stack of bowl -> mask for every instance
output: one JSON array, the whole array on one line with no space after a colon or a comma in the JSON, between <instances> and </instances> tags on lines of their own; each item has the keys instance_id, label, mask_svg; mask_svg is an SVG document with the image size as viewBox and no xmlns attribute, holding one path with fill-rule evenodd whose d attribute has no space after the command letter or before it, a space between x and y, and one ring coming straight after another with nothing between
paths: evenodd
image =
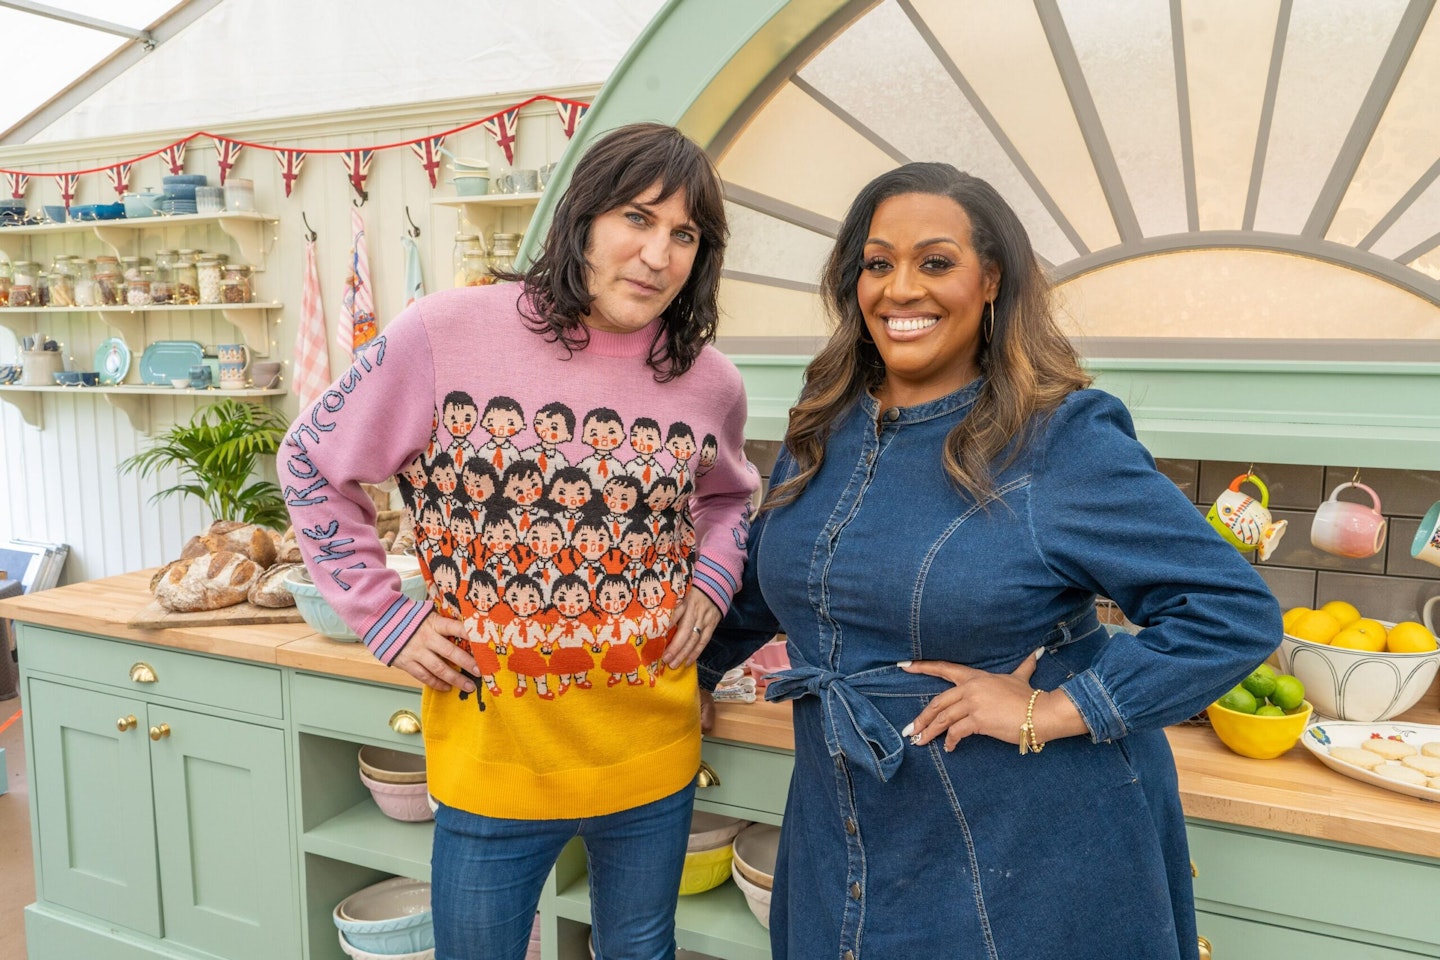
<instances>
[{"instance_id":1,"label":"stack of bowl","mask_svg":"<svg viewBox=\"0 0 1440 960\"><path fill-rule=\"evenodd\" d=\"M739 819L696 810L693 814L679 892L682 896L702 893L723 884L730 875L734 839L750 822Z\"/></svg>"},{"instance_id":2,"label":"stack of bowl","mask_svg":"<svg viewBox=\"0 0 1440 960\"><path fill-rule=\"evenodd\" d=\"M209 183L206 175L193 175L179 174L162 177L163 191L167 198L158 205L162 212L173 214L193 214L197 212L196 189Z\"/></svg>"},{"instance_id":3,"label":"stack of bowl","mask_svg":"<svg viewBox=\"0 0 1440 960\"><path fill-rule=\"evenodd\" d=\"M393 877L361 889L340 902L333 911L333 919L338 931L341 949L355 960L382 958L388 960L431 960L435 956L433 918L430 902L431 885L427 882L401 877Z\"/></svg>"},{"instance_id":4,"label":"stack of bowl","mask_svg":"<svg viewBox=\"0 0 1440 960\"><path fill-rule=\"evenodd\" d=\"M419 822L433 819L433 812L429 799L424 756L393 749L365 744L359 751L360 779L370 791L377 805L384 814L394 819L409 822Z\"/></svg>"},{"instance_id":5,"label":"stack of bowl","mask_svg":"<svg viewBox=\"0 0 1440 960\"><path fill-rule=\"evenodd\" d=\"M768 930L769 912L780 833L780 827L757 823L743 829L735 838L733 846L732 875L737 886L741 889L752 912L758 921Z\"/></svg>"}]
</instances>

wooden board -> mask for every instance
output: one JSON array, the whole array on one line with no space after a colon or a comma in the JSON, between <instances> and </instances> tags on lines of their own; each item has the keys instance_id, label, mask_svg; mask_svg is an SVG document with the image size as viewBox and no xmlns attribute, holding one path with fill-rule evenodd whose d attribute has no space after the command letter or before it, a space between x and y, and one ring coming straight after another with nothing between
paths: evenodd
<instances>
[{"instance_id":1,"label":"wooden board","mask_svg":"<svg viewBox=\"0 0 1440 960\"><path fill-rule=\"evenodd\" d=\"M230 626L264 624L302 623L303 619L296 607L274 608L263 608L247 602L216 610L188 612L174 612L166 609L157 601L153 600L126 621L127 627L158 628L203 626Z\"/></svg>"}]
</instances>

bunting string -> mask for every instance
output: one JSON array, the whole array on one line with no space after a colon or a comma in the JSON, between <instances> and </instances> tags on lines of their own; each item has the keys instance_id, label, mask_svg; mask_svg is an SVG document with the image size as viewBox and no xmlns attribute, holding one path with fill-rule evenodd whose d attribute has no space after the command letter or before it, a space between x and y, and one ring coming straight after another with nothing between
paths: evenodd
<instances>
[{"instance_id":1,"label":"bunting string","mask_svg":"<svg viewBox=\"0 0 1440 960\"><path fill-rule=\"evenodd\" d=\"M520 109L538 102L554 103L566 138L570 139L589 108L589 103L540 94L488 116L439 133L409 140L366 147L330 148L298 148L243 140L202 130L139 156L98 167L69 171L23 171L0 168L6 177L12 198L23 198L30 176L51 177L58 185L67 208L74 198L81 175L103 173L121 196L127 190L133 164L157 156L172 175L183 174L187 144L198 138L207 138L214 143L219 165L219 183L223 185L235 166L243 147L274 153L281 169L286 195L290 196L308 154L337 154L344 162L348 181L363 197L370 164L376 152L404 148L412 151L435 187L446 138L479 126L489 133L505 155L506 163L513 164Z\"/></svg>"}]
</instances>

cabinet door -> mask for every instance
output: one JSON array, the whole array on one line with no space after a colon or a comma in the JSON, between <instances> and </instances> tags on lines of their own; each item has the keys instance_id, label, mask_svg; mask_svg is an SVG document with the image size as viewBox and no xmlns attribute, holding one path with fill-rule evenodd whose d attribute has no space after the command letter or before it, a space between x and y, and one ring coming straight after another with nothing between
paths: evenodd
<instances>
[{"instance_id":1,"label":"cabinet door","mask_svg":"<svg viewBox=\"0 0 1440 960\"><path fill-rule=\"evenodd\" d=\"M150 724L168 724L169 735L151 746L151 764L166 940L235 960L268 960L299 955L298 898L288 812L284 734L281 730L152 704L149 709Z\"/></svg>"},{"instance_id":2,"label":"cabinet door","mask_svg":"<svg viewBox=\"0 0 1440 960\"><path fill-rule=\"evenodd\" d=\"M1211 942L1213 955L1218 960L1261 958L1291 958L1309 960L1418 960L1427 955L1395 950L1350 939L1335 938L1280 926L1200 911L1196 915L1200 932Z\"/></svg>"},{"instance_id":3,"label":"cabinet door","mask_svg":"<svg viewBox=\"0 0 1440 960\"><path fill-rule=\"evenodd\" d=\"M130 929L157 936L161 933L151 789L150 754L144 703L126 698L33 679L28 682L25 710L33 741L28 758L36 797L38 894L41 899L68 907ZM121 732L118 722L134 717L135 725Z\"/></svg>"}]
</instances>

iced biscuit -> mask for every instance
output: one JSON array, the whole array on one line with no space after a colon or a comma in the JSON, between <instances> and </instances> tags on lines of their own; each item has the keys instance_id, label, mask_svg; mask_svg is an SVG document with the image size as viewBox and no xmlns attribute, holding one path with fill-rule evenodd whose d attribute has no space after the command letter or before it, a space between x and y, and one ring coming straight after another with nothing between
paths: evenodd
<instances>
[{"instance_id":1,"label":"iced biscuit","mask_svg":"<svg viewBox=\"0 0 1440 960\"><path fill-rule=\"evenodd\" d=\"M1363 749L1371 751L1389 760L1399 760L1406 757L1415 755L1418 751L1414 746L1398 741L1380 738L1365 740L1361 745Z\"/></svg>"},{"instance_id":2,"label":"iced biscuit","mask_svg":"<svg viewBox=\"0 0 1440 960\"><path fill-rule=\"evenodd\" d=\"M1392 780L1417 786L1426 786L1429 779L1421 772L1412 768L1397 764L1387 763L1373 771L1376 775Z\"/></svg>"},{"instance_id":3,"label":"iced biscuit","mask_svg":"<svg viewBox=\"0 0 1440 960\"><path fill-rule=\"evenodd\" d=\"M1428 783L1429 788L1436 790L1440 790L1440 777L1430 779L1429 784Z\"/></svg>"},{"instance_id":4,"label":"iced biscuit","mask_svg":"<svg viewBox=\"0 0 1440 960\"><path fill-rule=\"evenodd\" d=\"M1328 750L1330 756L1340 761L1367 769L1372 770L1386 763L1385 758L1373 752L1354 747L1334 746Z\"/></svg>"},{"instance_id":5,"label":"iced biscuit","mask_svg":"<svg viewBox=\"0 0 1440 960\"><path fill-rule=\"evenodd\" d=\"M1440 777L1440 757L1422 756L1410 756L1402 759L1402 764L1417 770L1429 777Z\"/></svg>"},{"instance_id":6,"label":"iced biscuit","mask_svg":"<svg viewBox=\"0 0 1440 960\"><path fill-rule=\"evenodd\" d=\"M1440 741L1432 741L1421 745L1420 750L1422 755L1429 757L1440 757Z\"/></svg>"}]
</instances>

